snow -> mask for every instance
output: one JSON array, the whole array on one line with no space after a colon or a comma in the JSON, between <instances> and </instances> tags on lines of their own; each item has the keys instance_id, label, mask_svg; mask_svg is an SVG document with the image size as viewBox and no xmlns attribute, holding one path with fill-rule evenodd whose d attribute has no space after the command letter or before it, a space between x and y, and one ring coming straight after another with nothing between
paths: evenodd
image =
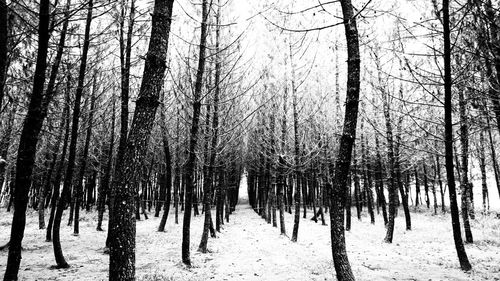
<instances>
[{"instance_id":1,"label":"snow","mask_svg":"<svg viewBox=\"0 0 500 281\"><path fill-rule=\"evenodd\" d=\"M137 242L136 269L138 280L335 280L330 243L330 227L301 218L297 243L293 243L276 228L266 222L245 204L246 188L244 181L240 193L240 204L216 239L209 239L209 253L203 254L196 251L201 235L203 216L194 217L192 223L191 251L193 267L188 269L181 262L181 247L182 223L174 224L173 212L169 215L165 233L155 231L159 223L159 217L137 222ZM472 224L475 243L465 246L474 270L468 274L460 270L454 247L449 214L433 216L430 211L424 210L412 214L413 231L405 231L402 209L397 218L393 244L384 243L385 230L380 216L376 217L376 225L371 225L365 212L361 222L357 220L353 209L352 230L346 234L347 246L350 261L357 280L500 280L500 220L493 217L480 215ZM94 231L98 214L82 212L80 236L72 236L72 228L65 225L61 231L63 250L71 268L55 270L49 268L54 262L52 244L44 241L45 230L38 230L37 213L29 212L27 219L27 227L23 244L24 249L20 272L20 280L107 280L109 256L102 252L107 233ZM7 242L10 231L11 215L3 209L0 213L0 243ZM7 253L0 251L0 273L4 273ZM287 233L291 233L294 217L287 213L286 218ZM308 218L313 211L308 210Z\"/></svg>"}]
</instances>

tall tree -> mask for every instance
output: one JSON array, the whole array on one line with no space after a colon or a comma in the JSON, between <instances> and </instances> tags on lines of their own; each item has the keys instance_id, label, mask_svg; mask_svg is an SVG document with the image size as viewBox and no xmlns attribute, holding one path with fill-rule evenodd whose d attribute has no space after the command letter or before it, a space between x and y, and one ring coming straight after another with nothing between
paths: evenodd
<instances>
[{"instance_id":1,"label":"tall tree","mask_svg":"<svg viewBox=\"0 0 500 281\"><path fill-rule=\"evenodd\" d=\"M354 280L354 276L349 262L346 250L344 222L344 209L348 177L353 147L355 141L358 112L360 87L360 59L359 42L356 19L356 15L351 0L340 0L341 4L346 37L348 61L347 62L347 87L345 113L343 131L340 140L338 155L335 164L335 172L333 176L333 182L332 191L330 199L331 204L330 209L332 252L334 264L338 280Z\"/></svg>"},{"instance_id":2,"label":"tall tree","mask_svg":"<svg viewBox=\"0 0 500 281\"><path fill-rule=\"evenodd\" d=\"M442 2L444 47L443 48L444 70L444 90L445 94L444 99L445 142L445 162L449 192L452 224L454 240L457 253L462 270L467 271L471 270L472 268L466 253L461 235L458 206L456 196L456 191L454 171L453 155L452 100L452 89L453 83L451 71L451 36L450 25L449 0L443 0Z\"/></svg>"},{"instance_id":3,"label":"tall tree","mask_svg":"<svg viewBox=\"0 0 500 281\"><path fill-rule=\"evenodd\" d=\"M182 252L182 260L184 264L191 266L190 251L190 234L191 212L193 200L193 196L196 162L196 148L198 140L199 123L201 106L201 94L203 83L203 79L206 57L205 58L207 33L207 23L209 12L209 5L207 0L202 0L202 11L201 32L199 50L199 55L198 66L196 76L195 87L193 95L193 113L191 121L191 128L190 133L188 157L186 165L186 176L185 207L183 221Z\"/></svg>"},{"instance_id":4,"label":"tall tree","mask_svg":"<svg viewBox=\"0 0 500 281\"><path fill-rule=\"evenodd\" d=\"M4 280L17 280L18 273L21 260L21 245L24 235L29 188L31 184L33 168L36 157L36 147L39 139L39 135L45 118L43 114L43 93L47 64L48 43L49 39L50 4L50 0L41 0L39 7L38 42L37 57L33 85L27 112L20 138L16 166L15 191L15 207L11 229L10 242L6 271L4 276ZM2 13L7 11L2 6ZM5 24L1 24L2 28Z\"/></svg>"},{"instance_id":5,"label":"tall tree","mask_svg":"<svg viewBox=\"0 0 500 281\"><path fill-rule=\"evenodd\" d=\"M8 11L9 9L7 5L6 0L0 0L0 109L1 111L4 92L4 90L8 65Z\"/></svg>"},{"instance_id":6,"label":"tall tree","mask_svg":"<svg viewBox=\"0 0 500 281\"><path fill-rule=\"evenodd\" d=\"M81 107L80 103L83 95L87 63L87 59L90 42L90 32L93 10L93 0L89 0L87 8L87 13L84 38L77 85L74 104L72 122L72 128L69 147L68 163L67 165L63 187L54 218L53 229L53 243L55 259L58 268L66 268L70 266L66 261L63 254L60 239L60 226L63 212L66 206L66 200L69 196L73 177L74 168L76 160L76 150L78 138L79 119L80 115Z\"/></svg>"},{"instance_id":7,"label":"tall tree","mask_svg":"<svg viewBox=\"0 0 500 281\"><path fill-rule=\"evenodd\" d=\"M173 0L155 0L153 10L151 35L145 62L143 76L137 100L131 128L128 136L123 163L117 166L117 177L112 189L112 218L110 222L109 236L110 240L110 257L109 280L135 280L135 244L136 222L134 217L135 209L135 197L138 179L138 175L144 160L154 122L156 110L159 104L159 97L163 86L165 71L167 67L167 54L172 16Z\"/></svg>"}]
</instances>

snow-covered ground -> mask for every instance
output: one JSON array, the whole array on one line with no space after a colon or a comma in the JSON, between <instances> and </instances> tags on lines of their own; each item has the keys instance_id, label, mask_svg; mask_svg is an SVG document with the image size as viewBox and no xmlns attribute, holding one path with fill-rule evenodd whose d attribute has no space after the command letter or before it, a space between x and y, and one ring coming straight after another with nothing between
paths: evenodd
<instances>
[{"instance_id":1,"label":"snow-covered ground","mask_svg":"<svg viewBox=\"0 0 500 281\"><path fill-rule=\"evenodd\" d=\"M137 222L137 269L138 280L335 280L330 243L330 228L306 219L301 219L297 243L292 243L287 236L281 236L278 229L267 223L245 204L241 204L216 239L209 239L209 254L201 254L196 251L200 239L203 222L202 216L193 217L191 245L193 268L186 268L181 262L181 243L182 223L175 225L172 212L167 223L166 232L160 233L156 231L160 218L154 218ZM426 212L412 213L413 231L404 231L404 219L400 210L396 223L394 244L382 243L386 231L379 216L374 226L365 215L361 222L353 217L352 231L347 234L347 248L354 273L358 280L500 280L500 220L490 216L480 216L472 224L475 244L465 246L474 270L467 274L460 270L454 247L449 214L434 216ZM61 230L64 254L72 267L62 270L48 269L54 262L52 244L44 241L45 230L38 230L36 213L29 213L19 280L107 280L108 255L102 254L106 233L95 231L96 213L83 213L80 236L72 236L72 229L66 226ZM11 216L3 208L0 212L0 243L7 241L10 231ZM4 273L8 253L0 251L0 274ZM291 233L294 216L286 214L287 233ZM245 197L246 191L241 190L241 197ZM309 210L308 218L313 213Z\"/></svg>"}]
</instances>

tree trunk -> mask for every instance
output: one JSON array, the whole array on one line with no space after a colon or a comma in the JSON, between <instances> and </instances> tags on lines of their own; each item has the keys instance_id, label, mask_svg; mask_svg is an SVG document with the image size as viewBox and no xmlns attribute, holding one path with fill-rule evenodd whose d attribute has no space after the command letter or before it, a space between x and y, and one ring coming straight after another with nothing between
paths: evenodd
<instances>
[{"instance_id":1,"label":"tree trunk","mask_svg":"<svg viewBox=\"0 0 500 281\"><path fill-rule=\"evenodd\" d=\"M74 230L74 235L79 235L79 217L80 205L83 198L83 181L85 174L87 165L87 161L89 152L90 140L92 135L93 117L93 113L95 109L95 93L97 85L96 84L96 73L94 73L93 82L93 86L92 93L90 98L91 102L86 133L86 136L82 155L81 160L79 173L76 184L77 192L75 207Z\"/></svg>"},{"instance_id":2,"label":"tree trunk","mask_svg":"<svg viewBox=\"0 0 500 281\"><path fill-rule=\"evenodd\" d=\"M164 200L164 209L158 230L159 232L163 232L166 224L170 208L171 199L172 179L172 159L170 151L170 148L168 140L168 136L165 112L165 108L163 108L162 113L162 138L164 150L165 162L165 171L159 176L162 178L161 183L164 187L160 187L165 190L165 197L160 197L159 201Z\"/></svg>"},{"instance_id":3,"label":"tree trunk","mask_svg":"<svg viewBox=\"0 0 500 281\"><path fill-rule=\"evenodd\" d=\"M383 181L383 177L382 158L380 153L378 136L375 137L376 145L376 155L377 159L376 164L377 165L376 170L377 196L377 200L380 205L382 209L382 213L384 221L384 225L387 225L388 221L386 206L386 202L384 192Z\"/></svg>"},{"instance_id":4,"label":"tree trunk","mask_svg":"<svg viewBox=\"0 0 500 281\"><path fill-rule=\"evenodd\" d=\"M109 199L109 188L112 169L113 159L113 153L115 138L115 111L116 111L114 98L113 97L112 112L112 116L110 133L111 133L107 154L107 161L102 181L99 185L98 192L98 200L97 204L98 214L98 223L96 229L98 231L103 231L102 226L102 222L105 210L106 200ZM109 216L111 214L108 214L108 220L110 219Z\"/></svg>"},{"instance_id":5,"label":"tree trunk","mask_svg":"<svg viewBox=\"0 0 500 281\"><path fill-rule=\"evenodd\" d=\"M480 132L480 141L478 149L479 151L479 165L481 173L482 191L482 196L483 212L485 213L490 210L489 209L489 197L487 184L486 165L485 149L484 148L485 146L484 133L482 129Z\"/></svg>"},{"instance_id":6,"label":"tree trunk","mask_svg":"<svg viewBox=\"0 0 500 281\"><path fill-rule=\"evenodd\" d=\"M59 198L60 189L60 185L62 178L64 167L65 160L68 146L68 142L70 133L70 98L69 94L71 87L71 78L68 74L65 96L65 109L64 107L65 114L64 119L65 129L63 147L55 178L51 184L53 187L53 192L51 202L51 210L47 229L46 234L46 241L48 242L52 241L52 235L54 218Z\"/></svg>"},{"instance_id":7,"label":"tree trunk","mask_svg":"<svg viewBox=\"0 0 500 281\"><path fill-rule=\"evenodd\" d=\"M408 204L408 195L405 191L405 190L402 179L400 149L401 139L399 134L397 134L396 137L396 142L394 147L395 161L395 165L396 183L400 192L402 202L404 211L406 226L406 230L411 230L411 217ZM397 197L397 193L396 191L396 195Z\"/></svg>"},{"instance_id":8,"label":"tree trunk","mask_svg":"<svg viewBox=\"0 0 500 281\"><path fill-rule=\"evenodd\" d=\"M60 227L62 215L65 207L66 202L65 202L69 195L73 177L73 173L76 160L76 150L78 133L80 110L80 105L83 93L84 87L88 51L90 42L90 28L92 20L93 4L93 0L89 0L88 5L84 41L79 72L78 83L75 96L75 102L73 111L71 136L70 140L68 161L61 197L58 203L57 209L55 214L53 230L53 241L54 253L58 269L59 268L65 268L69 267L63 255L60 239Z\"/></svg>"},{"instance_id":9,"label":"tree trunk","mask_svg":"<svg viewBox=\"0 0 500 281\"><path fill-rule=\"evenodd\" d=\"M353 6L350 0L341 0L347 45L348 61L347 59L348 68L347 87L344 126L342 135L340 140L338 156L336 160L332 191L330 199L331 204L330 208L331 230L332 252L334 264L338 280L354 280L354 276L351 269L346 252L344 222L344 208L346 192L346 186L353 146L355 139L359 100L360 82L360 64L359 41L356 20Z\"/></svg>"},{"instance_id":10,"label":"tree trunk","mask_svg":"<svg viewBox=\"0 0 500 281\"><path fill-rule=\"evenodd\" d=\"M188 155L188 159L186 165L186 170L187 182L185 196L185 207L183 221L182 252L182 262L188 266L191 266L190 251L190 235L191 213L193 197L195 171L196 165L196 148L198 140L199 123L201 103L201 94L203 83L203 78L206 58L205 57L207 33L207 23L209 11L207 0L203 0L202 9L201 31L199 51L199 58L193 100L193 112Z\"/></svg>"},{"instance_id":11,"label":"tree trunk","mask_svg":"<svg viewBox=\"0 0 500 281\"><path fill-rule=\"evenodd\" d=\"M7 5L6 0L0 0L0 110L2 107L2 103L4 94L4 90L7 73L8 65L8 22L8 11L9 9Z\"/></svg>"},{"instance_id":12,"label":"tree trunk","mask_svg":"<svg viewBox=\"0 0 500 281\"><path fill-rule=\"evenodd\" d=\"M443 0L443 9L443 26L444 30L443 34L444 40L444 52L443 56L444 60L444 91L445 89L444 105L445 117L444 115L445 127L445 156L448 185L450 201L450 206L452 222L453 234L457 253L462 270L467 271L471 270L472 268L467 256L462 240L460 227L459 214L457 203L456 194L453 157L453 139L452 116L452 92L451 57L450 29L449 10L449 0Z\"/></svg>"},{"instance_id":13,"label":"tree trunk","mask_svg":"<svg viewBox=\"0 0 500 281\"><path fill-rule=\"evenodd\" d=\"M469 210L470 200L468 192L469 187L468 170L468 156L469 150L467 110L467 102L466 102L463 90L459 90L459 103L460 125L461 158L461 179L460 183L461 195L461 211L465 234L466 240L465 238L466 243L473 243L473 238L470 225L469 216Z\"/></svg>"},{"instance_id":14,"label":"tree trunk","mask_svg":"<svg viewBox=\"0 0 500 281\"><path fill-rule=\"evenodd\" d=\"M45 76L47 65L47 59L49 35L49 20L50 0L41 0L39 7L38 42L37 58L34 76L33 86L28 108L20 138L16 167L15 190L15 207L11 230L10 243L7 263L4 280L17 280L18 273L21 260L21 245L24 234L26 219L26 212L28 200L28 194L31 183L32 174L36 156L36 147L44 118L42 110L43 98L43 90L45 82Z\"/></svg>"},{"instance_id":15,"label":"tree trunk","mask_svg":"<svg viewBox=\"0 0 500 281\"><path fill-rule=\"evenodd\" d=\"M295 69L292 48L291 41L289 44L289 54L291 66L291 76L292 98L293 116L294 138L294 156L295 166L294 170L295 176L295 181L294 188L295 186L294 201L295 208L294 219L294 223L291 241L296 242L297 241L298 231L300 219L300 202L301 198L300 194L301 190L300 191L301 174L299 170L300 160L299 142L298 123L298 112L297 105L298 107L297 89L295 85Z\"/></svg>"},{"instance_id":16,"label":"tree trunk","mask_svg":"<svg viewBox=\"0 0 500 281\"><path fill-rule=\"evenodd\" d=\"M110 222L110 257L109 280L135 280L135 236L136 228L134 215L134 200L138 182L137 176L140 172L140 168L144 160L154 122L156 110L159 104L159 97L164 81L164 76L167 66L168 42L170 31L172 12L173 0L165 1L155 0L152 17L152 26L150 40L146 56L144 70L131 128L126 143L126 147L122 165L117 166L117 177L112 189L112 218Z\"/></svg>"}]
</instances>

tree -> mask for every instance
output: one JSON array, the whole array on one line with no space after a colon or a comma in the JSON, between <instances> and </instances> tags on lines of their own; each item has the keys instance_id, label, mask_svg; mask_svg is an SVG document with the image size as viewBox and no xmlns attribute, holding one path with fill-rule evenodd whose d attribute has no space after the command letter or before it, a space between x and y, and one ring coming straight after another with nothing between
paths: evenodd
<instances>
[{"instance_id":1,"label":"tree","mask_svg":"<svg viewBox=\"0 0 500 281\"><path fill-rule=\"evenodd\" d=\"M4 281L13 280L17 280L18 273L21 260L21 244L23 239L26 221L26 212L28 200L28 194L32 179L32 175L36 154L36 147L39 139L39 135L45 118L43 114L43 108L44 100L43 93L47 63L48 44L49 38L50 4L50 0L41 0L39 7L38 44L36 65L32 91L28 108L20 138L16 165L15 194L15 207L11 230L10 244L6 271L4 277ZM6 11L2 8L2 13ZM1 72L6 70L0 69Z\"/></svg>"},{"instance_id":2,"label":"tree","mask_svg":"<svg viewBox=\"0 0 500 281\"><path fill-rule=\"evenodd\" d=\"M185 197L185 207L183 221L182 252L182 260L184 264L191 266L190 253L190 232L191 214L193 195L195 173L196 161L196 148L198 140L199 123L201 104L201 95L206 56L205 58L207 31L207 23L209 12L208 0L202 0L202 12L201 31L199 50L198 66L196 76L195 87L193 95L193 113L191 121L192 122L190 132L188 157L186 165L186 171L187 181Z\"/></svg>"},{"instance_id":3,"label":"tree","mask_svg":"<svg viewBox=\"0 0 500 281\"><path fill-rule=\"evenodd\" d=\"M92 20L93 6L93 0L89 0L87 8L87 13L83 46L78 78L78 82L76 91L73 111L71 135L70 139L68 160L63 187L54 218L53 231L53 240L54 254L57 265L57 268L66 268L70 266L66 261L63 254L60 239L60 226L63 212L66 206L66 200L70 195L70 191L76 159L76 151L81 105L80 105L83 94L86 70L87 66L87 59L90 42L90 29Z\"/></svg>"},{"instance_id":4,"label":"tree","mask_svg":"<svg viewBox=\"0 0 500 281\"><path fill-rule=\"evenodd\" d=\"M145 62L144 71L131 128L127 140L126 150L122 164L117 166L117 177L112 189L112 217L109 230L110 246L110 257L109 280L135 280L135 228L136 224L134 216L135 210L134 200L138 181L137 177L145 155L154 121L156 110L159 104L159 97L162 89L166 67L168 46L172 16L173 0L164 1L160 0L155 0L153 10L151 35Z\"/></svg>"},{"instance_id":5,"label":"tree","mask_svg":"<svg viewBox=\"0 0 500 281\"><path fill-rule=\"evenodd\" d=\"M451 60L450 25L449 0L442 0L443 26L443 32L444 44L443 48L444 70L444 90L445 94L444 99L445 137L445 155L446 169L449 192L452 224L455 246L460 264L462 270L467 271L471 270L472 268L467 256L463 243L461 235L459 216L456 195L453 156L453 139L452 116L452 88L453 84L451 72Z\"/></svg>"},{"instance_id":6,"label":"tree","mask_svg":"<svg viewBox=\"0 0 500 281\"><path fill-rule=\"evenodd\" d=\"M333 183L331 197L330 217L331 223L330 228L331 232L332 250L334 265L337 275L337 280L354 280L354 276L351 269L346 251L344 221L344 208L346 192L346 186L353 146L355 141L360 89L360 63L359 42L356 19L353 6L350 0L340 0L341 4L346 37L348 58L347 65L348 71L346 101L345 113L343 131L340 140L338 155L335 164L335 172L333 176Z\"/></svg>"}]
</instances>

